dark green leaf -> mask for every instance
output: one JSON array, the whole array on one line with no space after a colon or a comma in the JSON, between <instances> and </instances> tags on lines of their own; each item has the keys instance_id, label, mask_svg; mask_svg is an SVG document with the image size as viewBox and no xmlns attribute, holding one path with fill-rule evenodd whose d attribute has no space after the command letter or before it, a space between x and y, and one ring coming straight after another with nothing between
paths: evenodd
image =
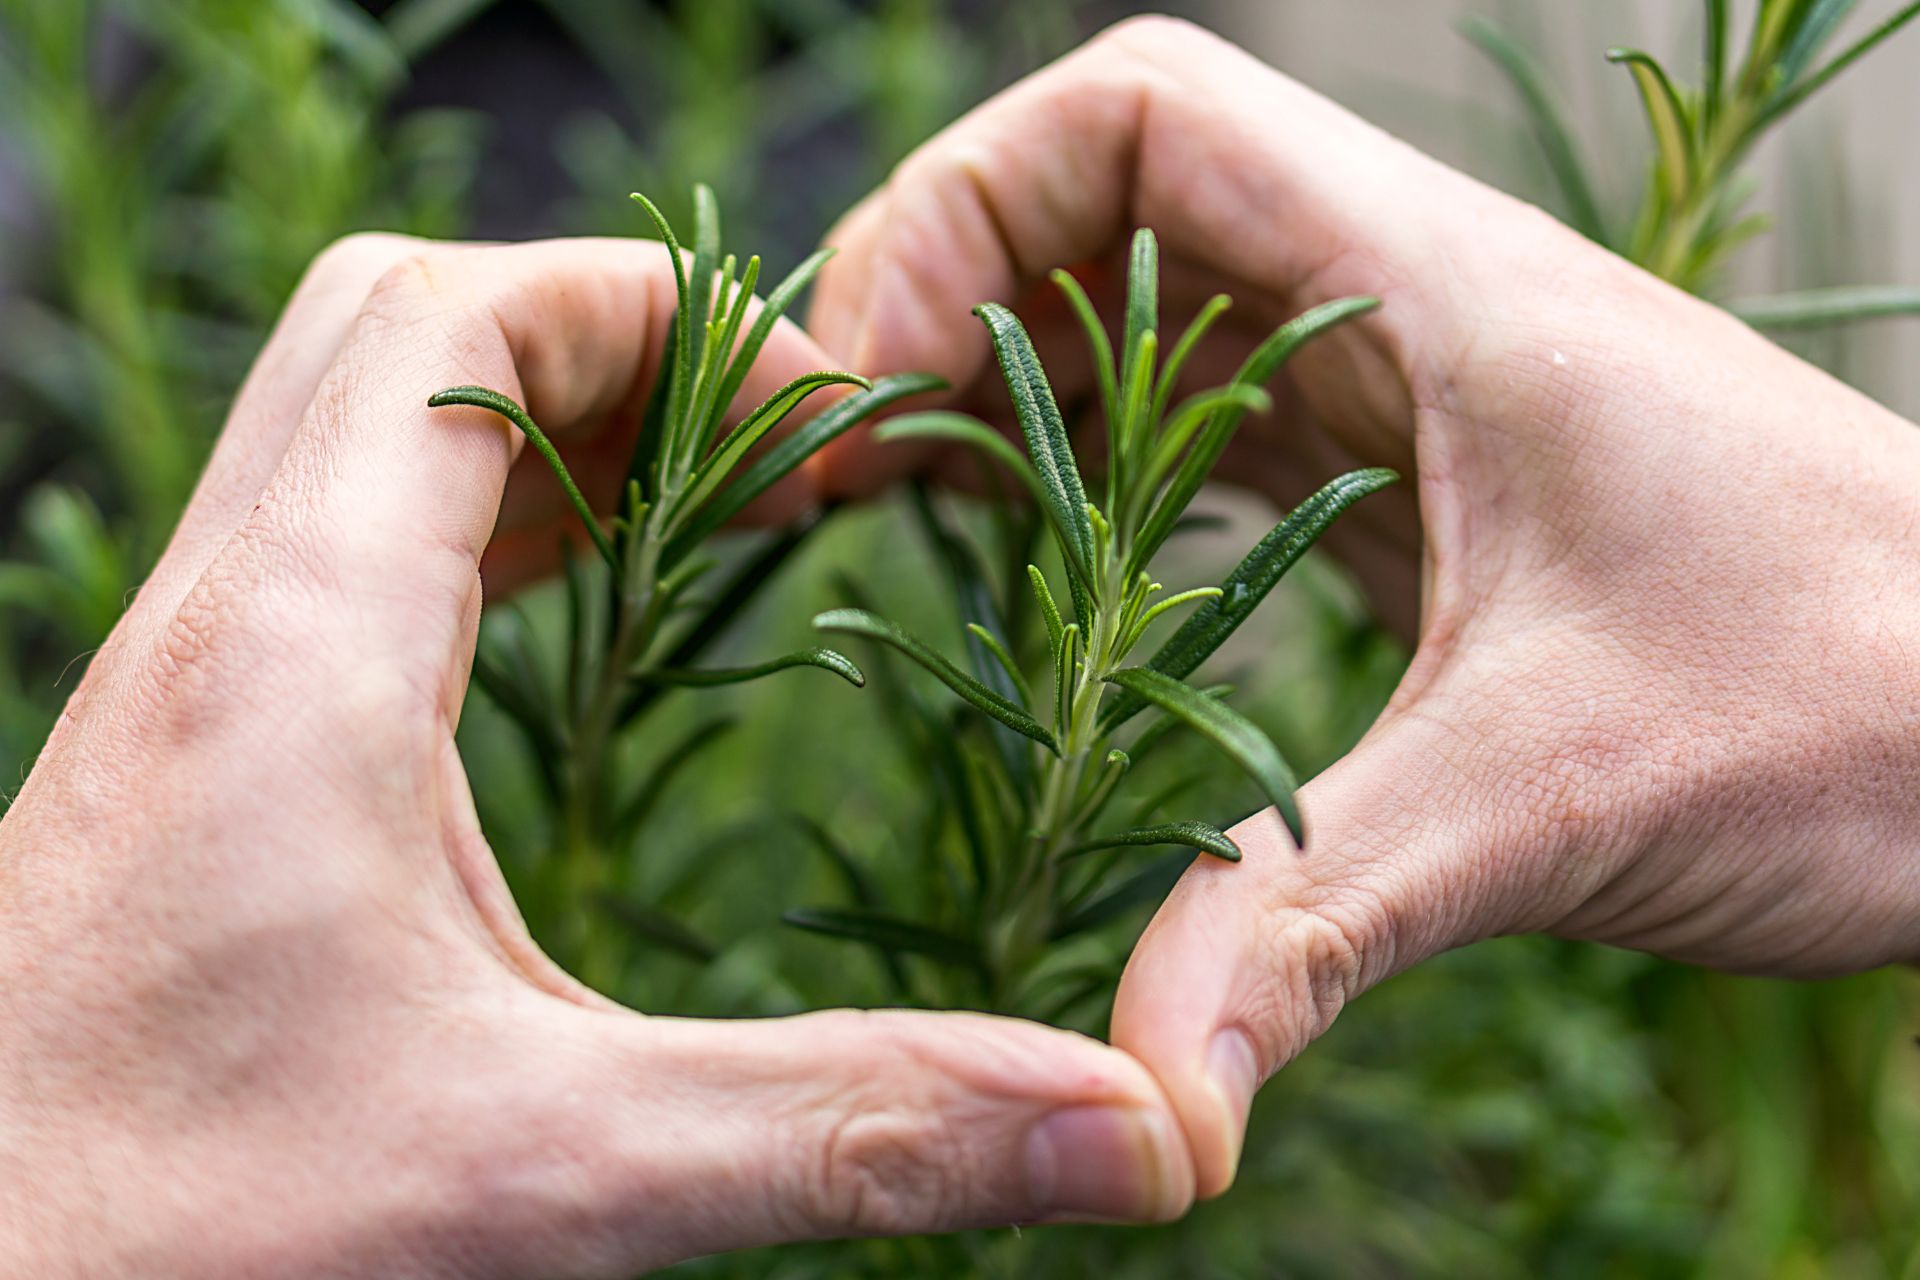
<instances>
[{"instance_id":1,"label":"dark green leaf","mask_svg":"<svg viewBox=\"0 0 1920 1280\"><path fill-rule=\"evenodd\" d=\"M619 810L614 833L617 837L629 837L642 831L672 784L694 760L721 740L738 722L731 716L720 716L701 722L661 753L631 799Z\"/></svg>"},{"instance_id":2,"label":"dark green leaf","mask_svg":"<svg viewBox=\"0 0 1920 1280\"><path fill-rule=\"evenodd\" d=\"M815 514L796 521L771 538L740 564L699 616L676 641L661 665L679 668L691 664L731 625L764 585L822 523L825 516ZM636 687L620 710L619 723L625 726L656 700L666 686L652 685Z\"/></svg>"},{"instance_id":3,"label":"dark green leaf","mask_svg":"<svg viewBox=\"0 0 1920 1280\"><path fill-rule=\"evenodd\" d=\"M974 312L986 323L1035 468L1047 494L1046 506L1071 566L1084 581L1094 558L1092 528L1086 509L1085 490L1058 406L1026 331L1009 309L991 302L977 307Z\"/></svg>"},{"instance_id":4,"label":"dark green leaf","mask_svg":"<svg viewBox=\"0 0 1920 1280\"><path fill-rule=\"evenodd\" d=\"M691 390L693 360L695 340L691 332L691 305L689 283L679 243L662 212L643 194L634 191L630 197L642 206L658 232L667 250L675 281L677 303L674 318L673 364L669 378L669 393L665 418L670 434L682 431L687 396ZM676 437L663 442L669 455L684 443Z\"/></svg>"},{"instance_id":5,"label":"dark green leaf","mask_svg":"<svg viewBox=\"0 0 1920 1280\"><path fill-rule=\"evenodd\" d=\"M743 683L797 667L814 667L832 672L857 687L865 686L865 677L857 665L843 655L826 648L813 648L787 654L753 666L729 668L701 669L660 668L638 672L634 677L637 681L682 686L705 687Z\"/></svg>"},{"instance_id":6,"label":"dark green leaf","mask_svg":"<svg viewBox=\"0 0 1920 1280\"><path fill-rule=\"evenodd\" d=\"M648 905L614 895L606 895L601 898L602 907L613 917L645 941L661 949L702 964L712 961L718 954L718 948L687 925Z\"/></svg>"},{"instance_id":7,"label":"dark green leaf","mask_svg":"<svg viewBox=\"0 0 1920 1280\"><path fill-rule=\"evenodd\" d=\"M822 249L809 256L773 290L759 312L745 339L733 357L714 401L723 413L737 395L774 326L834 254L833 249Z\"/></svg>"},{"instance_id":8,"label":"dark green leaf","mask_svg":"<svg viewBox=\"0 0 1920 1280\"><path fill-rule=\"evenodd\" d=\"M1181 463L1136 540L1126 569L1129 576L1144 568L1201 489L1247 411L1235 403L1223 404L1201 432ZM1378 298L1354 297L1329 302L1311 310L1280 327L1246 359L1233 381L1238 385L1263 387L1303 345L1337 326L1379 308Z\"/></svg>"},{"instance_id":9,"label":"dark green leaf","mask_svg":"<svg viewBox=\"0 0 1920 1280\"><path fill-rule=\"evenodd\" d=\"M1052 734L1029 713L958 668L946 658L894 624L867 611L858 609L837 609L820 614L812 620L815 627L823 630L858 635L890 645L929 671L972 706L1010 728L1038 742L1058 755Z\"/></svg>"},{"instance_id":10,"label":"dark green leaf","mask_svg":"<svg viewBox=\"0 0 1920 1280\"><path fill-rule=\"evenodd\" d=\"M1295 797L1298 782L1275 746L1259 728L1235 711L1174 678L1148 668L1128 668L1107 676L1108 681L1162 708L1208 738L1255 780L1280 814L1297 843L1304 845L1305 835Z\"/></svg>"},{"instance_id":11,"label":"dark green leaf","mask_svg":"<svg viewBox=\"0 0 1920 1280\"><path fill-rule=\"evenodd\" d=\"M859 908L873 912L884 912L885 899L878 883L836 837L819 823L802 815L794 815L794 822L841 877L849 895ZM880 957L890 982L902 999L911 998L911 985L897 953L882 950Z\"/></svg>"},{"instance_id":12,"label":"dark green leaf","mask_svg":"<svg viewBox=\"0 0 1920 1280\"><path fill-rule=\"evenodd\" d=\"M1703 136L1709 133L1720 112L1727 76L1728 51L1730 47L1731 16L1729 10L1729 0L1705 0L1705 86L1703 94Z\"/></svg>"},{"instance_id":13,"label":"dark green leaf","mask_svg":"<svg viewBox=\"0 0 1920 1280\"><path fill-rule=\"evenodd\" d=\"M1159 376L1154 397L1152 416L1156 423L1163 418L1177 388L1180 377L1192 352L1216 322L1231 306L1231 298L1222 293L1213 297L1205 304L1171 350Z\"/></svg>"},{"instance_id":14,"label":"dark green leaf","mask_svg":"<svg viewBox=\"0 0 1920 1280\"><path fill-rule=\"evenodd\" d=\"M938 558L946 569L960 617L966 621L969 664L982 683L1003 699L1030 710L1030 699L998 636L1007 629L973 545L949 527L933 504L924 484L916 483L911 488L915 515ZM1020 734L996 722L990 732L1002 766L1018 787L1024 788L1030 773L1031 755Z\"/></svg>"},{"instance_id":15,"label":"dark green leaf","mask_svg":"<svg viewBox=\"0 0 1920 1280\"><path fill-rule=\"evenodd\" d=\"M701 464L678 508L678 519L697 511L719 488L751 449L812 393L827 386L846 385L870 391L873 384L859 375L834 371L819 371L798 377L774 393L737 425Z\"/></svg>"},{"instance_id":16,"label":"dark green leaf","mask_svg":"<svg viewBox=\"0 0 1920 1280\"><path fill-rule=\"evenodd\" d=\"M1184 722L1170 715L1163 714L1147 726L1134 740L1129 750L1131 757L1137 761L1148 756L1178 728L1184 727ZM1236 687L1225 683L1204 687L1200 691L1204 696L1223 701L1232 695Z\"/></svg>"},{"instance_id":17,"label":"dark green leaf","mask_svg":"<svg viewBox=\"0 0 1920 1280\"><path fill-rule=\"evenodd\" d=\"M1157 860L1107 893L1074 910L1056 925L1050 936L1055 941L1097 928L1144 904L1163 899L1194 859L1188 852L1177 852Z\"/></svg>"},{"instance_id":18,"label":"dark green leaf","mask_svg":"<svg viewBox=\"0 0 1920 1280\"><path fill-rule=\"evenodd\" d=\"M822 448L870 416L907 397L945 388L944 380L928 374L900 374L875 379L870 389L845 396L794 430L752 462L686 522L663 554L663 566L675 563Z\"/></svg>"},{"instance_id":19,"label":"dark green leaf","mask_svg":"<svg viewBox=\"0 0 1920 1280\"><path fill-rule=\"evenodd\" d=\"M443 390L428 398L429 407L464 405L485 409L506 417L520 429L537 452L548 464L559 480L569 502L580 516L602 557L617 574L620 565L613 546L551 441L518 404L501 393L480 386L462 386Z\"/></svg>"},{"instance_id":20,"label":"dark green leaf","mask_svg":"<svg viewBox=\"0 0 1920 1280\"><path fill-rule=\"evenodd\" d=\"M782 917L787 924L810 932L862 942L893 954L922 956L949 966L979 971L985 967L979 948L968 940L893 916L876 912L829 908L807 908L788 911Z\"/></svg>"},{"instance_id":21,"label":"dark green leaf","mask_svg":"<svg viewBox=\"0 0 1920 1280\"><path fill-rule=\"evenodd\" d=\"M1123 847L1140 847L1173 844L1194 848L1232 862L1240 861L1241 853L1237 845L1224 833L1206 823L1191 821L1139 828L1099 838L1059 854L1056 860L1063 861L1099 850Z\"/></svg>"},{"instance_id":22,"label":"dark green leaf","mask_svg":"<svg viewBox=\"0 0 1920 1280\"><path fill-rule=\"evenodd\" d=\"M1339 516L1359 500L1398 480L1394 471L1374 468L1351 472L1331 482L1301 504L1263 538L1221 584L1221 596L1202 605L1147 663L1153 670L1180 680L1190 674L1247 620L1277 584ZM1110 732L1145 705L1138 698L1117 699L1102 716L1102 724Z\"/></svg>"}]
</instances>

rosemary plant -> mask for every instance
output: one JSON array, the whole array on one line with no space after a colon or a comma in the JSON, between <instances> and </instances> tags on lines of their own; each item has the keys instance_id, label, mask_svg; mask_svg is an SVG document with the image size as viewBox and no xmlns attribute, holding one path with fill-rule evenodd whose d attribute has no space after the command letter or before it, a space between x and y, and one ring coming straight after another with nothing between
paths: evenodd
<instances>
[{"instance_id":1,"label":"rosemary plant","mask_svg":"<svg viewBox=\"0 0 1920 1280\"><path fill-rule=\"evenodd\" d=\"M1283 575L1344 509L1395 478L1385 470L1356 471L1329 484L1281 522L1219 585L1167 592L1148 570L1248 413L1270 407L1263 386L1307 340L1378 305L1366 297L1330 302L1281 327L1253 353L1230 384L1174 402L1182 370L1229 300L1212 300L1162 357L1159 335L1157 247L1150 230L1134 238L1119 359L1086 294L1065 271L1053 275L1083 324L1094 355L1106 427L1104 484L1091 502L1063 417L1025 329L1005 306L980 306L1025 440L1025 454L985 423L957 413L914 413L881 425L880 440L932 439L969 445L1026 488L1052 537L1062 569L1054 579L1031 561L1019 576L1045 635L1028 664L975 569L970 548L923 501L921 509L961 589L971 672L869 608L838 608L814 619L819 629L874 640L922 666L961 699L972 723L937 748L959 762L949 779L967 848L964 870L930 919L908 919L892 912L871 885L849 876L858 906L790 912L790 924L879 947L904 998L917 999L901 956L927 957L957 978L935 999L1053 1017L1060 984L1048 970L1062 942L1114 918L1166 886L1168 868L1160 863L1115 881L1129 852L1173 846L1181 866L1193 853L1236 861L1241 852L1219 827L1195 820L1118 824L1107 816L1134 764L1173 729L1195 730L1239 766L1304 841L1293 773L1266 734L1224 703L1223 690L1196 688L1185 680L1245 621ZM1137 656L1155 622L1186 611L1185 623L1143 661ZM1082 977L1089 992L1112 976L1101 964ZM1122 732L1147 710L1156 718L1136 735Z\"/></svg>"},{"instance_id":2,"label":"rosemary plant","mask_svg":"<svg viewBox=\"0 0 1920 1280\"><path fill-rule=\"evenodd\" d=\"M1469 21L1464 31L1501 67L1521 96L1561 197L1566 219L1577 229L1681 287L1697 293L1711 289L1733 251L1770 224L1765 216L1745 212L1755 187L1743 167L1760 140L1850 67L1920 16L1920 2L1909 3L1839 51L1828 53L1859 0L1757 0L1742 53L1737 54L1732 0L1704 0L1703 73L1699 85L1681 84L1652 55L1634 48L1610 48L1608 59L1629 69L1644 108L1655 153L1637 211L1629 221L1607 213L1545 69L1500 29L1484 21ZM1752 300L1733 309L1768 328L1807 327L1875 316L1920 312L1920 289L1863 286Z\"/></svg>"},{"instance_id":3,"label":"rosemary plant","mask_svg":"<svg viewBox=\"0 0 1920 1280\"><path fill-rule=\"evenodd\" d=\"M467 385L437 392L428 404L480 406L510 419L554 472L596 551L597 571L567 553L568 626L564 680L549 679L526 626L495 627L484 638L473 667L476 681L525 734L555 815L560 901L544 904L562 932L562 948L584 980L603 987L616 982L628 931L704 960L713 950L684 926L622 895L619 854L650 813L675 770L725 729L725 721L703 723L634 782L618 767L618 740L666 687L736 684L802 666L825 669L858 686L865 678L853 661L828 648L809 648L743 667L699 668L690 665L806 535L805 523L776 536L700 603L690 593L716 569L715 561L696 553L731 519L820 448L872 413L906 396L941 385L929 376L902 375L872 382L847 372L816 372L794 379L727 430L728 411L775 324L828 258L824 251L807 259L755 309L761 259L722 258L718 209L710 189L695 190L696 228L690 264L668 222L645 196L633 195L653 221L673 265L679 304L611 528L603 528L552 442L521 406L495 390ZM756 456L755 451L813 393L836 385L857 389Z\"/></svg>"}]
</instances>

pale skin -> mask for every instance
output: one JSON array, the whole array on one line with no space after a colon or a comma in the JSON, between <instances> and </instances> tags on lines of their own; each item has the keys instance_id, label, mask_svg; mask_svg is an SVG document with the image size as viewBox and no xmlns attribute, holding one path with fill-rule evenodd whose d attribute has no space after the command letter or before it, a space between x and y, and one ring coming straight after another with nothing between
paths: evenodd
<instances>
[{"instance_id":1,"label":"pale skin","mask_svg":"<svg viewBox=\"0 0 1920 1280\"><path fill-rule=\"evenodd\" d=\"M832 1013L743 1025L643 1018L582 991L531 945L477 827L453 740L480 602L482 548L495 586L532 573L562 514L497 418L423 406L432 389L477 381L516 395L581 458L619 455L650 377L672 292L658 248L602 241L473 248L360 237L316 263L257 363L178 535L84 680L0 833L0 1272L40 1276L617 1276L703 1252L787 1239L1078 1217L1166 1219L1231 1181L1250 1095L1364 988L1440 950L1499 933L1548 929L1735 969L1817 977L1920 957L1920 871L1909 842L1920 795L1914 660L1920 653L1920 439L1909 424L1519 205L1431 162L1194 27L1133 21L999 97L932 142L839 228L807 336L783 326L744 399L811 367L932 368L994 404L977 300L1026 301L1046 267L1111 259L1134 223L1158 229L1178 300L1224 285L1252 329L1335 295L1377 293L1382 311L1299 359L1279 418L1252 429L1232 472L1285 501L1353 462L1393 464L1410 477L1333 541L1418 648L1394 705L1355 751L1305 789L1306 851L1265 816L1238 828L1245 863L1195 867L1148 930L1122 984L1111 1047L1033 1025L962 1015ZM851 447L815 480L865 492L899 455ZM1037 323L1043 351L1071 390L1068 344Z\"/></svg>"},{"instance_id":2,"label":"pale skin","mask_svg":"<svg viewBox=\"0 0 1920 1280\"><path fill-rule=\"evenodd\" d=\"M1538 212L1441 166L1197 27L1163 18L1128 22L976 111L915 154L829 237L842 248L809 318L816 339L867 372L926 367L949 376L983 412L1002 402L970 302L990 297L1038 311L1042 272L1063 262L1115 268L1131 226L1153 226L1189 305L1224 288L1256 334L1320 301L1362 293L1382 298L1380 311L1300 355L1280 413L1222 470L1288 503L1350 465L1392 465L1410 482L1366 501L1329 540L1416 649L1388 710L1354 751L1303 789L1304 853L1270 812L1236 828L1244 863L1196 862L1136 947L1117 996L1112 1039L1151 1067L1179 1111L1205 1197L1231 1183L1251 1095L1368 987L1440 951L1494 935L1546 930L1744 972L1815 978L1920 958L1920 430L1718 312L1629 266ZM863 490L891 464L871 449L841 458L838 482ZM1063 315L1041 352L1072 386L1074 341Z\"/></svg>"}]
</instances>

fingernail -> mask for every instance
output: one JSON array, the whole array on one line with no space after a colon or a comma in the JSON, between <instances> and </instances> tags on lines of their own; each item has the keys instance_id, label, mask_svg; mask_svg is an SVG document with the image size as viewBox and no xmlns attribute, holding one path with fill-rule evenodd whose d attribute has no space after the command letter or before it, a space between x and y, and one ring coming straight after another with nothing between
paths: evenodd
<instances>
[{"instance_id":1,"label":"fingernail","mask_svg":"<svg viewBox=\"0 0 1920 1280\"><path fill-rule=\"evenodd\" d=\"M1228 1028L1217 1032L1210 1044L1207 1057L1208 1078L1220 1102L1223 1115L1229 1171L1237 1166L1253 1097L1260 1083L1260 1073L1256 1051L1249 1037L1237 1028Z\"/></svg>"},{"instance_id":2,"label":"fingernail","mask_svg":"<svg viewBox=\"0 0 1920 1280\"><path fill-rule=\"evenodd\" d=\"M1034 1202L1043 1217L1055 1221L1126 1221L1160 1220L1174 1210L1167 1204L1174 1184L1169 1119L1163 1113L1143 1108L1119 1106L1080 1106L1053 1112L1036 1125L1029 1136L1027 1153Z\"/></svg>"}]
</instances>

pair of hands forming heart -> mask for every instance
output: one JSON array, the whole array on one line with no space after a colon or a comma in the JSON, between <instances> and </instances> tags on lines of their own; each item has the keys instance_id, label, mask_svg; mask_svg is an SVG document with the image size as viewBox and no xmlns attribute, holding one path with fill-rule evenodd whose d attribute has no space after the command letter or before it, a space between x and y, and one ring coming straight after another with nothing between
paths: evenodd
<instances>
[{"instance_id":1,"label":"pair of hands forming heart","mask_svg":"<svg viewBox=\"0 0 1920 1280\"><path fill-rule=\"evenodd\" d=\"M1018 301L1049 266L1112 257L1134 224L1154 226L1168 255L1168 307L1226 288L1253 332L1331 296L1379 294L1383 310L1302 354L1275 420L1246 445L1233 473L1283 499L1350 465L1393 465L1418 481L1363 508L1329 538L1418 650L1392 705L1358 748L1302 793L1316 836L1303 857L1265 816L1236 830L1245 864L1194 867L1148 930L1121 986L1110 1047L1060 1031L972 1015L838 1012L720 1025L632 1014L580 989L531 945L478 828L453 740L486 576L511 580L564 514L494 417L424 409L433 388L477 381L513 393L582 456L624 457L673 295L657 246L586 240L475 248L356 236L315 263L258 361L168 552L93 665L0 832L0 1267L10 1274L616 1276L703 1252L777 1240L1070 1218L1167 1219L1229 1183L1251 1094L1368 985L1441 950L1500 933L1546 929L1730 968L1812 977L1920 957L1920 677L1920 438L1907 423L1516 202L1443 168L1192 26L1142 19L1117 28L953 125L841 223L806 334L782 325L745 396L811 368L930 369L990 395L987 343L967 313L979 299ZM854 442L813 473L835 495L873 490L890 463Z\"/></svg>"}]
</instances>

